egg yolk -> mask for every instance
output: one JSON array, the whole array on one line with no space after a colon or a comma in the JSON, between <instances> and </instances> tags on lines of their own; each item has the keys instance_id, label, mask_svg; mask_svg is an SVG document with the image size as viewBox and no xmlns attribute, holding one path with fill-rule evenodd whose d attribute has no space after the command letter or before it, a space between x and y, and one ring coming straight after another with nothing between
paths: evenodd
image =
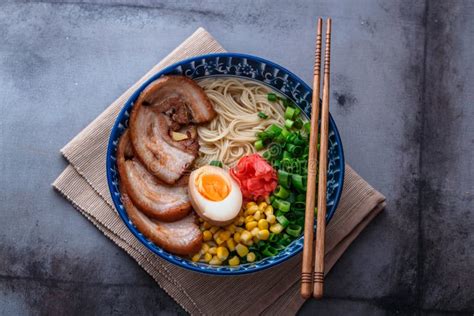
<instances>
[{"instance_id":1,"label":"egg yolk","mask_svg":"<svg viewBox=\"0 0 474 316\"><path fill-rule=\"evenodd\" d=\"M229 184L227 182L221 175L215 174L204 173L199 176L196 180L197 188L199 193L206 198L212 201L221 201L227 197L230 192Z\"/></svg>"}]
</instances>

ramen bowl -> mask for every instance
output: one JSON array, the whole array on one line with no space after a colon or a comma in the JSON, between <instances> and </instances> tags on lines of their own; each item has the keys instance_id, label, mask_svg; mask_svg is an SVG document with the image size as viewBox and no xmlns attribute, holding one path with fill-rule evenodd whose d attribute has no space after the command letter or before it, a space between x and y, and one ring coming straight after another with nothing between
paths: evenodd
<instances>
[{"instance_id":1,"label":"ramen bowl","mask_svg":"<svg viewBox=\"0 0 474 316\"><path fill-rule=\"evenodd\" d=\"M160 257L180 267L194 271L217 275L233 275L251 273L272 267L287 260L302 251L303 245L303 235L295 240L279 253L272 257L268 257L256 262L241 264L237 266L218 266L200 262L194 262L187 258L172 254L157 246L143 235L134 225L128 216L122 202L119 187L119 177L116 162L116 156L118 141L128 125L129 115L134 103L142 91L153 81L164 75L180 75L195 79L199 79L222 76L227 77L237 77L243 79L256 81L269 87L294 102L309 119L311 115L311 109L312 89L304 81L288 70L272 62L259 57L244 54L232 53L219 53L199 56L184 60L167 67L154 75L138 88L126 103L120 112L113 126L109 140L106 161L106 171L109 188L114 205L122 220L135 237L147 248ZM327 190L327 206L326 223L330 221L336 210L342 191L344 175L344 158L341 140L334 120L330 116L329 130Z\"/></svg>"}]
</instances>

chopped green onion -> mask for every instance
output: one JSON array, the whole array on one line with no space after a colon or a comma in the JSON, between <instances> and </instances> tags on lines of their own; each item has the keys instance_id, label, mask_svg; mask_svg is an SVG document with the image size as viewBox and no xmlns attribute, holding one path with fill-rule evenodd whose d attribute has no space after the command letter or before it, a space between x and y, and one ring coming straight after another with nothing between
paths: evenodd
<instances>
[{"instance_id":1,"label":"chopped green onion","mask_svg":"<svg viewBox=\"0 0 474 316\"><path fill-rule=\"evenodd\" d=\"M284 151L283 154L283 159L288 159L292 158L292 156L290 152L288 151Z\"/></svg>"},{"instance_id":2,"label":"chopped green onion","mask_svg":"<svg viewBox=\"0 0 474 316\"><path fill-rule=\"evenodd\" d=\"M294 118L295 118L301 114L301 109L298 107L296 107L295 110Z\"/></svg>"},{"instance_id":3,"label":"chopped green onion","mask_svg":"<svg viewBox=\"0 0 474 316\"><path fill-rule=\"evenodd\" d=\"M290 195L289 199L288 197L287 200L287 201L291 203L295 203L296 201L296 196L295 192L291 192Z\"/></svg>"},{"instance_id":4,"label":"chopped green onion","mask_svg":"<svg viewBox=\"0 0 474 316\"><path fill-rule=\"evenodd\" d=\"M267 133L263 131L264 132L257 132L256 135L258 139L266 140L264 139L268 138L268 134Z\"/></svg>"},{"instance_id":5,"label":"chopped green onion","mask_svg":"<svg viewBox=\"0 0 474 316\"><path fill-rule=\"evenodd\" d=\"M278 182L280 185L286 187L284 188L289 188L290 182L290 176L288 172L282 170L278 170Z\"/></svg>"},{"instance_id":6,"label":"chopped green onion","mask_svg":"<svg viewBox=\"0 0 474 316\"><path fill-rule=\"evenodd\" d=\"M280 184L276 189L274 193L274 196L279 197L277 198L285 199L289 197L290 196L290 192L282 186Z\"/></svg>"},{"instance_id":7,"label":"chopped green onion","mask_svg":"<svg viewBox=\"0 0 474 316\"><path fill-rule=\"evenodd\" d=\"M275 169L279 169L281 165L281 162L279 161L275 161L273 164L273 165Z\"/></svg>"},{"instance_id":8,"label":"chopped green onion","mask_svg":"<svg viewBox=\"0 0 474 316\"><path fill-rule=\"evenodd\" d=\"M274 138L274 141L278 143L284 143L286 140L286 138L281 134L279 135L278 136Z\"/></svg>"},{"instance_id":9,"label":"chopped green onion","mask_svg":"<svg viewBox=\"0 0 474 316\"><path fill-rule=\"evenodd\" d=\"M286 246L276 243L273 247L277 250L280 251L286 248Z\"/></svg>"},{"instance_id":10,"label":"chopped green onion","mask_svg":"<svg viewBox=\"0 0 474 316\"><path fill-rule=\"evenodd\" d=\"M269 239L267 239L271 242L276 242L278 239L278 235L274 233L270 233Z\"/></svg>"},{"instance_id":11,"label":"chopped green onion","mask_svg":"<svg viewBox=\"0 0 474 316\"><path fill-rule=\"evenodd\" d=\"M287 234L283 234L278 242L279 244L287 246L285 245L287 245L291 243L291 239L289 235Z\"/></svg>"},{"instance_id":12,"label":"chopped green onion","mask_svg":"<svg viewBox=\"0 0 474 316\"><path fill-rule=\"evenodd\" d=\"M301 146L299 146L289 143L291 144L286 144L286 147L288 151L289 152L293 155L291 156L295 156L297 157L302 154L303 150Z\"/></svg>"},{"instance_id":13,"label":"chopped green onion","mask_svg":"<svg viewBox=\"0 0 474 316\"><path fill-rule=\"evenodd\" d=\"M293 206L293 209L296 211L302 210L303 212L305 209L305 203L304 199L303 201L298 201L298 196L302 195L304 196L303 194L299 194L296 198Z\"/></svg>"},{"instance_id":14,"label":"chopped green onion","mask_svg":"<svg viewBox=\"0 0 474 316\"><path fill-rule=\"evenodd\" d=\"M304 147L303 146L307 145L307 140L302 137L300 133L294 140L294 144L297 145Z\"/></svg>"},{"instance_id":15,"label":"chopped green onion","mask_svg":"<svg viewBox=\"0 0 474 316\"><path fill-rule=\"evenodd\" d=\"M288 99L283 99L282 101L285 108L289 106L292 106L292 101Z\"/></svg>"},{"instance_id":16,"label":"chopped green onion","mask_svg":"<svg viewBox=\"0 0 474 316\"><path fill-rule=\"evenodd\" d=\"M263 141L261 140L257 140L254 144L255 147L257 151L259 151L263 149L264 147Z\"/></svg>"},{"instance_id":17,"label":"chopped green onion","mask_svg":"<svg viewBox=\"0 0 474 316\"><path fill-rule=\"evenodd\" d=\"M295 142L296 141L298 137L297 134L293 133L290 133L286 138L287 142L291 144Z\"/></svg>"},{"instance_id":18,"label":"chopped green onion","mask_svg":"<svg viewBox=\"0 0 474 316\"><path fill-rule=\"evenodd\" d=\"M289 211L291 206L291 203L288 201L282 200L277 198L273 201L272 206L275 208L279 210L280 210L285 213Z\"/></svg>"},{"instance_id":19,"label":"chopped green onion","mask_svg":"<svg viewBox=\"0 0 474 316\"><path fill-rule=\"evenodd\" d=\"M218 167L222 168L223 167L223 163L222 162L217 160L214 160L210 162L209 165Z\"/></svg>"},{"instance_id":20,"label":"chopped green onion","mask_svg":"<svg viewBox=\"0 0 474 316\"><path fill-rule=\"evenodd\" d=\"M276 198L272 195L271 195L269 199L270 199L270 203L273 203Z\"/></svg>"},{"instance_id":21,"label":"chopped green onion","mask_svg":"<svg viewBox=\"0 0 474 316\"><path fill-rule=\"evenodd\" d=\"M292 128L293 124L294 126L294 121L293 121L290 119L286 119L285 122L285 127L290 128Z\"/></svg>"},{"instance_id":22,"label":"chopped green onion","mask_svg":"<svg viewBox=\"0 0 474 316\"><path fill-rule=\"evenodd\" d=\"M294 222L295 224L300 226L303 227L305 222L305 220L304 216L300 216L302 217L298 217Z\"/></svg>"},{"instance_id":23,"label":"chopped green onion","mask_svg":"<svg viewBox=\"0 0 474 316\"><path fill-rule=\"evenodd\" d=\"M287 107L285 111L284 117L286 118L284 119L290 119L290 120L294 118L295 113L296 109L292 107Z\"/></svg>"},{"instance_id":24,"label":"chopped green onion","mask_svg":"<svg viewBox=\"0 0 474 316\"><path fill-rule=\"evenodd\" d=\"M283 128L281 132L281 135L285 137L285 140L288 136L289 134L290 136L290 131L289 131L285 128Z\"/></svg>"},{"instance_id":25,"label":"chopped green onion","mask_svg":"<svg viewBox=\"0 0 474 316\"><path fill-rule=\"evenodd\" d=\"M290 222L288 220L284 215L281 215L276 217L277 221L285 228L289 225Z\"/></svg>"},{"instance_id":26,"label":"chopped green onion","mask_svg":"<svg viewBox=\"0 0 474 316\"><path fill-rule=\"evenodd\" d=\"M270 134L274 137L278 136L282 132L282 128L276 125L277 124L273 124L269 126L265 131Z\"/></svg>"},{"instance_id":27,"label":"chopped green onion","mask_svg":"<svg viewBox=\"0 0 474 316\"><path fill-rule=\"evenodd\" d=\"M269 101L273 102L277 100L277 97L275 93L268 93L267 96L268 101Z\"/></svg>"},{"instance_id":28,"label":"chopped green onion","mask_svg":"<svg viewBox=\"0 0 474 316\"><path fill-rule=\"evenodd\" d=\"M277 254L277 250L273 247L271 246L267 246L264 250L263 248L262 254L267 257L271 257L276 255Z\"/></svg>"},{"instance_id":29,"label":"chopped green onion","mask_svg":"<svg viewBox=\"0 0 474 316\"><path fill-rule=\"evenodd\" d=\"M303 126L307 134L309 135L311 130L311 123L309 122L305 122Z\"/></svg>"},{"instance_id":30,"label":"chopped green onion","mask_svg":"<svg viewBox=\"0 0 474 316\"><path fill-rule=\"evenodd\" d=\"M291 177L293 186L298 190L301 191L305 191L306 189L306 187L303 180L303 176L295 174L292 174Z\"/></svg>"},{"instance_id":31,"label":"chopped green onion","mask_svg":"<svg viewBox=\"0 0 474 316\"><path fill-rule=\"evenodd\" d=\"M268 114L267 116L264 112L260 112L259 111L258 116L263 119L267 119L268 118Z\"/></svg>"},{"instance_id":32,"label":"chopped green onion","mask_svg":"<svg viewBox=\"0 0 474 316\"><path fill-rule=\"evenodd\" d=\"M296 129L300 129L302 128L304 123L303 122L299 117L298 120L297 118L294 124L294 126Z\"/></svg>"},{"instance_id":33,"label":"chopped green onion","mask_svg":"<svg viewBox=\"0 0 474 316\"><path fill-rule=\"evenodd\" d=\"M290 224L286 229L286 233L291 236L296 237L298 237L300 234L302 230L302 227L298 225L296 225Z\"/></svg>"},{"instance_id":34,"label":"chopped green onion","mask_svg":"<svg viewBox=\"0 0 474 316\"><path fill-rule=\"evenodd\" d=\"M269 160L271 157L271 155L269 151L265 151L262 155L264 159Z\"/></svg>"},{"instance_id":35,"label":"chopped green onion","mask_svg":"<svg viewBox=\"0 0 474 316\"><path fill-rule=\"evenodd\" d=\"M296 202L303 202L303 204L306 200L306 195L304 194L298 194L296 197ZM304 204L303 207L304 209Z\"/></svg>"}]
</instances>

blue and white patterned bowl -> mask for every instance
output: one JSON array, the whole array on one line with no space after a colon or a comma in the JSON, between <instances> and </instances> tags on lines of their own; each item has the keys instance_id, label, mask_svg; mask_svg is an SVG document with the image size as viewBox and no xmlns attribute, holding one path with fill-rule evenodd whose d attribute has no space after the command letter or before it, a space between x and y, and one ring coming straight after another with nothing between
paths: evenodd
<instances>
[{"instance_id":1,"label":"blue and white patterned bowl","mask_svg":"<svg viewBox=\"0 0 474 316\"><path fill-rule=\"evenodd\" d=\"M129 114L134 102L147 85L163 75L183 75L193 79L215 76L231 76L255 80L269 86L289 98L310 117L311 107L312 89L292 72L272 62L255 56L233 53L220 53L200 56L181 61L162 70L149 79L133 94L119 114L113 127L109 141L106 162L108 184L114 204L121 218L133 234L150 250L164 259L183 268L199 272L218 275L234 275L254 272L274 266L286 260L300 252L303 247L303 236L296 240L275 256L253 263L244 264L234 267L224 267L195 262L167 252L157 246L140 233L130 220L122 203L118 185L119 181L115 157L118 141L128 124ZM342 192L344 173L344 158L341 140L335 123L331 116L330 122L327 189L327 223L331 218L335 211Z\"/></svg>"}]
</instances>

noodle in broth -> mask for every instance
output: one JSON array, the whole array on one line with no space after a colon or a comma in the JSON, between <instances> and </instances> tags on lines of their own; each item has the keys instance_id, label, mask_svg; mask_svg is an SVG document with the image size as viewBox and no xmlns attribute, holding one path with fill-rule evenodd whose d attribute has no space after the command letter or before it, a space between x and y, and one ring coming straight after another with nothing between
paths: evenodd
<instances>
[{"instance_id":1,"label":"noodle in broth","mask_svg":"<svg viewBox=\"0 0 474 316\"><path fill-rule=\"evenodd\" d=\"M218 115L212 122L197 129L200 139L200 154L195 163L197 167L205 165L214 160L221 161L225 166L233 167L242 156L256 152L253 143L257 140L256 133L264 130L272 124L284 125L284 108L280 100L274 102L268 101L268 93L275 93L271 88L251 80L245 80L226 77L228 78L206 78L197 82L203 88L214 107ZM266 120L258 116L259 111L267 116Z\"/></svg>"}]
</instances>

